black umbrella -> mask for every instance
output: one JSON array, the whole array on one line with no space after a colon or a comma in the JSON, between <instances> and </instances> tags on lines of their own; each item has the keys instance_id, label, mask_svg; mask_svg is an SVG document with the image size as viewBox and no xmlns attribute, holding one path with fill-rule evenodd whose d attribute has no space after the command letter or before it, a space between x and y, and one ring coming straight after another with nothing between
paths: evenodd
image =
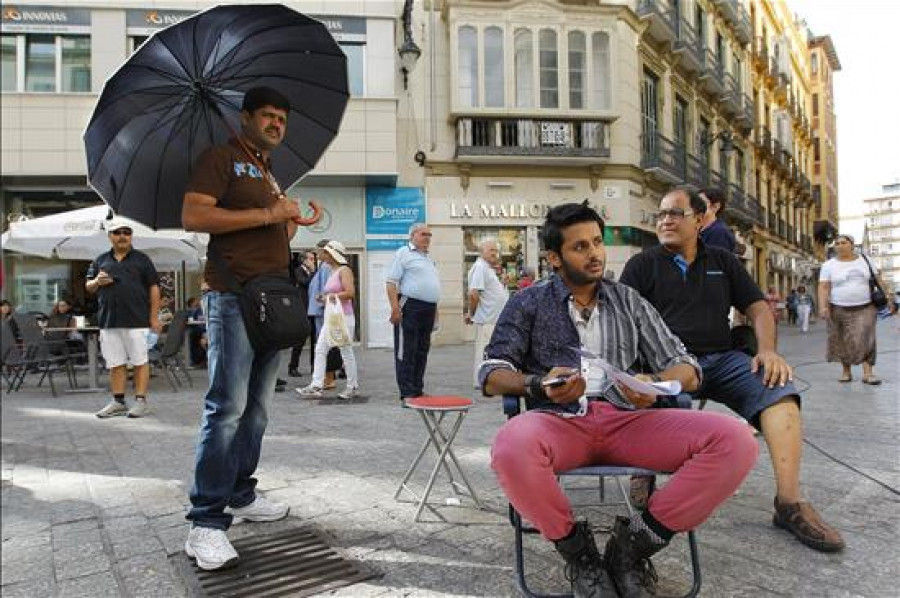
<instances>
[{"instance_id":1,"label":"black umbrella","mask_svg":"<svg viewBox=\"0 0 900 598\"><path fill-rule=\"evenodd\" d=\"M181 228L182 197L196 157L210 145L223 143L239 129L239 112L245 90L258 86L269 86L282 92L291 102L287 133L281 145L272 153L273 173L284 190L313 168L337 133L349 95L345 55L322 23L281 5L222 5L198 14L155 34L106 82L84 135L90 184L115 211L154 228Z\"/></svg>"}]
</instances>

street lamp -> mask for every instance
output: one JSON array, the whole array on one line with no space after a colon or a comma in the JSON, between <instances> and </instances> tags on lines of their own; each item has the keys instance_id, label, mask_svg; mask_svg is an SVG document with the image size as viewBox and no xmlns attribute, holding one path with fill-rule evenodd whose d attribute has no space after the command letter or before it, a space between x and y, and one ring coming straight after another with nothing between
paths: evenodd
<instances>
[{"instance_id":1,"label":"street lamp","mask_svg":"<svg viewBox=\"0 0 900 598\"><path fill-rule=\"evenodd\" d=\"M732 133L728 129L723 129L713 137L706 130L700 131L698 138L698 144L704 155L716 140L721 140L721 152L730 153L734 151L735 147Z\"/></svg>"},{"instance_id":2,"label":"street lamp","mask_svg":"<svg viewBox=\"0 0 900 598\"><path fill-rule=\"evenodd\" d=\"M403 84L404 90L408 89L408 78L409 74L413 69L421 54L421 50L413 40L412 31L412 10L414 0L405 0L402 16L402 21L404 29L404 42L398 50L400 61L400 69L403 76Z\"/></svg>"}]
</instances>

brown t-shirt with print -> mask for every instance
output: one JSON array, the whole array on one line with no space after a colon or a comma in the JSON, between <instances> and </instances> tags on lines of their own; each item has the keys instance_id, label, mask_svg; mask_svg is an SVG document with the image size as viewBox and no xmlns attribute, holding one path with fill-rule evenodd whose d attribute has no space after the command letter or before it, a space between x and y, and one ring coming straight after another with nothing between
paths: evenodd
<instances>
[{"instance_id":1,"label":"brown t-shirt with print","mask_svg":"<svg viewBox=\"0 0 900 598\"><path fill-rule=\"evenodd\" d=\"M217 207L232 210L240 210L270 207L276 202L277 197L268 181L266 173L261 172L256 162L262 163L258 158L255 162L236 140L232 139L228 144L211 147L199 156L186 191L212 196L217 199ZM221 275L215 261L210 258L212 249L216 248L240 284L256 276L267 274L288 276L289 259L289 248L285 223L266 225L228 233L211 235L205 271L205 278L211 289L218 291L229 291L228 278Z\"/></svg>"}]
</instances>

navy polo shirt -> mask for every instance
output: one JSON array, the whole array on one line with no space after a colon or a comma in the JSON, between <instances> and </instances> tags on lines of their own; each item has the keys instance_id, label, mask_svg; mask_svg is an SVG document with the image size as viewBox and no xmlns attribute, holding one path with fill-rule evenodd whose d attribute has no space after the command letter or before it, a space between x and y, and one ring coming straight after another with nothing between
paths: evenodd
<instances>
[{"instance_id":1,"label":"navy polo shirt","mask_svg":"<svg viewBox=\"0 0 900 598\"><path fill-rule=\"evenodd\" d=\"M698 355L731 350L729 314L732 305L743 313L751 304L764 299L762 292L736 257L730 252L718 247L708 247L698 240L698 252L695 260L689 265L678 255L660 245L646 249L641 253L632 257L626 264L619 281L634 288L658 310L669 327L684 343L689 352Z\"/></svg>"},{"instance_id":2,"label":"navy polo shirt","mask_svg":"<svg viewBox=\"0 0 900 598\"><path fill-rule=\"evenodd\" d=\"M149 288L158 284L158 275L154 265L147 255L133 248L121 261L115 259L112 250L98 256L92 263L87 271L86 278L90 280L96 277L100 270L106 271L114 280L114 284L98 288L97 294L99 303L98 324L101 329L116 328L150 328L150 303Z\"/></svg>"},{"instance_id":3,"label":"navy polo shirt","mask_svg":"<svg viewBox=\"0 0 900 598\"><path fill-rule=\"evenodd\" d=\"M736 239L730 228L726 224L717 218L710 226L700 231L700 238L704 244L708 247L714 246L723 248L733 253L736 247Z\"/></svg>"}]
</instances>

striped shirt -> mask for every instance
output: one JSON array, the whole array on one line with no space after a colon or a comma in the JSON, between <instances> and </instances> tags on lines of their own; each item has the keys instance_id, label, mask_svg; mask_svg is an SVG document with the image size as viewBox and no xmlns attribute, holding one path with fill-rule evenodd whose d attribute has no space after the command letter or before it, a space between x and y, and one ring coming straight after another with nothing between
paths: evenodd
<instances>
[{"instance_id":1,"label":"striped shirt","mask_svg":"<svg viewBox=\"0 0 900 598\"><path fill-rule=\"evenodd\" d=\"M571 293L561 278L555 275L549 279L516 293L508 302L498 321L479 371L479 380L482 388L490 372L500 368L544 376L554 367L569 367L580 371L582 364L580 348L597 355L619 369L631 372L660 372L681 363L691 365L700 379L702 373L696 358L688 353L682 343L668 328L657 311L632 288L604 279L598 284L598 302L594 312L579 333L580 314L571 307ZM635 409L616 387L607 382L598 388L592 388L593 400L602 399L622 409ZM528 408L575 413L579 404L558 405L550 402L533 404L529 402Z\"/></svg>"}]
</instances>

